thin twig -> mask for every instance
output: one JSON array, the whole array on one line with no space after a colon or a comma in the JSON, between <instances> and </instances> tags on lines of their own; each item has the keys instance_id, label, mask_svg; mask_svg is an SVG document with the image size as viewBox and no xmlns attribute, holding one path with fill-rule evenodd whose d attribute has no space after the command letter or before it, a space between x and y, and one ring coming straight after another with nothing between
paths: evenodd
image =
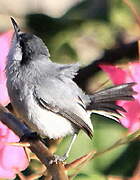
<instances>
[{"instance_id":1,"label":"thin twig","mask_svg":"<svg viewBox=\"0 0 140 180\"><path fill-rule=\"evenodd\" d=\"M137 9L134 4L135 3L133 3L128 0L123 0L126 5L128 6L132 13L136 21L140 28L140 15L137 10Z\"/></svg>"},{"instance_id":2,"label":"thin twig","mask_svg":"<svg viewBox=\"0 0 140 180\"><path fill-rule=\"evenodd\" d=\"M87 161L92 160L112 150L119 147L120 146L126 144L135 140L139 140L140 138L140 130L139 130L135 132L134 133L129 135L126 137L124 137L120 139L111 146L108 148L102 151L91 154L90 158L88 159L87 160ZM75 172L68 178L70 179L76 176L83 167L85 164L86 163L80 163L82 164L77 164L79 165L75 168ZM66 167L67 169L67 166Z\"/></svg>"},{"instance_id":3,"label":"thin twig","mask_svg":"<svg viewBox=\"0 0 140 180\"><path fill-rule=\"evenodd\" d=\"M108 148L100 152L95 153L92 159L93 159L101 155L114 149L119 147L120 146L131 142L135 140L138 140L140 137L140 130L137 130L137 131L127 136L120 139L111 146Z\"/></svg>"}]
</instances>

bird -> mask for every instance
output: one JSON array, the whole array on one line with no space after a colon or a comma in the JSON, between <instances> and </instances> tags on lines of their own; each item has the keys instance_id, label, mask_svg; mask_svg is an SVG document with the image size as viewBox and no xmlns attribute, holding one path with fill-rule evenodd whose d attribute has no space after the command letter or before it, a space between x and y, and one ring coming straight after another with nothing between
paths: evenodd
<instances>
[{"instance_id":1,"label":"bird","mask_svg":"<svg viewBox=\"0 0 140 180\"><path fill-rule=\"evenodd\" d=\"M8 54L6 67L7 87L11 103L16 113L20 116L23 121L33 132L37 132L42 137L47 137L50 139L55 139L62 138L68 135L72 137L66 153L62 156L62 160L66 160L68 157L73 144L80 130L83 130L91 139L93 135L93 126L90 118L92 113L96 113L118 121L121 116L121 111L125 112L124 108L116 104L116 100L134 100L133 96L135 93L133 89L135 82L132 82L114 86L106 89L101 90L91 94L86 93L72 80L77 74L80 67L78 63L68 64L60 64L51 61L49 51L47 47L41 39L35 35L30 33L22 32L14 19L11 16L11 21L14 28L14 34L12 40L10 49Z\"/></svg>"}]
</instances>

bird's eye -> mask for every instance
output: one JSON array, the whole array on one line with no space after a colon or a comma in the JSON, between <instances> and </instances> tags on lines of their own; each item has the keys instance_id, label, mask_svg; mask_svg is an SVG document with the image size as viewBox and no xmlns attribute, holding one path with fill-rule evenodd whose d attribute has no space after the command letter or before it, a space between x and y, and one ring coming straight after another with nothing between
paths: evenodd
<instances>
[{"instance_id":1,"label":"bird's eye","mask_svg":"<svg viewBox=\"0 0 140 180\"><path fill-rule=\"evenodd\" d=\"M24 47L24 42L22 38L22 37L19 38L20 46L23 47Z\"/></svg>"},{"instance_id":2,"label":"bird's eye","mask_svg":"<svg viewBox=\"0 0 140 180\"><path fill-rule=\"evenodd\" d=\"M20 35L18 38L19 43L20 42L22 41L22 37Z\"/></svg>"}]
</instances>

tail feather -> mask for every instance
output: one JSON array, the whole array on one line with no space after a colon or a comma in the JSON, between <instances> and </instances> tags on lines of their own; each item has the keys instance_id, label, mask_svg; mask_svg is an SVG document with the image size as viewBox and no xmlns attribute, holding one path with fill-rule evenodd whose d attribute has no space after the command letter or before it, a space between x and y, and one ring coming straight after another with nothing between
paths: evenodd
<instances>
[{"instance_id":1,"label":"tail feather","mask_svg":"<svg viewBox=\"0 0 140 180\"><path fill-rule=\"evenodd\" d=\"M95 113L108 117L114 119L118 121L118 119L123 115L117 110L124 112L126 112L126 110L122 107L116 104L116 101L119 100L134 100L134 99L133 95L137 93L131 88L136 84L132 82L133 83L128 83L120 85L115 86L104 90L99 91L92 95L90 95L90 99L91 101L87 106L87 110L92 112Z\"/></svg>"}]
</instances>

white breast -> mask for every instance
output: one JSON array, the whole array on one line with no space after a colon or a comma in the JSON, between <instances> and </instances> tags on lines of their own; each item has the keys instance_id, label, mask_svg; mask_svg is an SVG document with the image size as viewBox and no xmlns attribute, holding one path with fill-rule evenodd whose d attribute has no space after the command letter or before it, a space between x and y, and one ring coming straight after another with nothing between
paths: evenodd
<instances>
[{"instance_id":1,"label":"white breast","mask_svg":"<svg viewBox=\"0 0 140 180\"><path fill-rule=\"evenodd\" d=\"M46 136L50 138L56 139L62 137L63 137L69 134L74 134L77 129L75 129L75 128L71 122L60 115L52 112L41 107L35 101L35 100L32 95L32 90L30 94L30 91L21 104L23 104L22 105L20 109L21 112L20 113L25 120L27 125L34 131L35 131L42 136ZM89 127L90 127L92 131L93 129L91 122L89 113L86 112L80 105L76 104L75 107L74 112L76 109L76 112L75 113L81 117Z\"/></svg>"},{"instance_id":2,"label":"white breast","mask_svg":"<svg viewBox=\"0 0 140 180\"><path fill-rule=\"evenodd\" d=\"M37 104L36 104L34 99L32 98L31 97L28 103L28 121L25 122L28 124L29 128L30 127L35 131L39 133L39 134L43 136L47 136L54 139L59 138L65 136L69 134L73 134L75 132L71 123L67 120L58 114L56 114L52 112L42 108Z\"/></svg>"}]
</instances>

